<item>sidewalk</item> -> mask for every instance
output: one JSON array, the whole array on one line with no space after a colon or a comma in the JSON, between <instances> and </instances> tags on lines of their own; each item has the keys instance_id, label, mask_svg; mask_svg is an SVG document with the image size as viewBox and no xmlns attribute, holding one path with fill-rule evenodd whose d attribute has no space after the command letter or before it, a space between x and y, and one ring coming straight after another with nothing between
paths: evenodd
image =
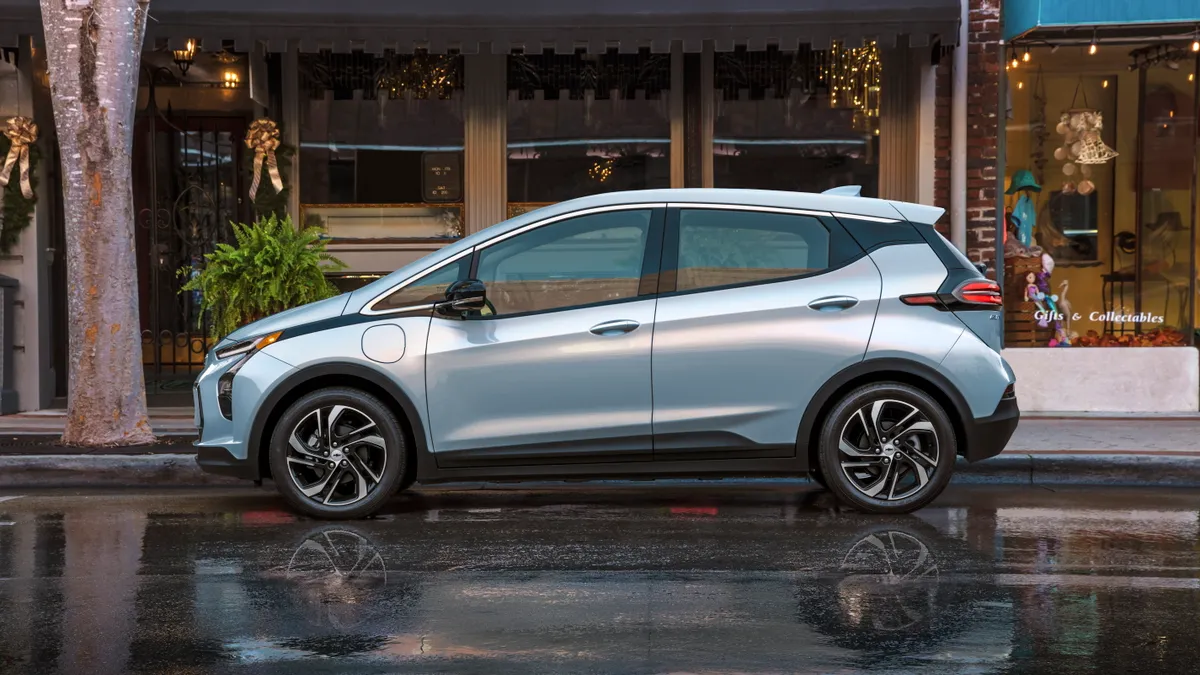
<instances>
[{"instance_id":1,"label":"sidewalk","mask_svg":"<svg viewBox=\"0 0 1200 675\"><path fill-rule=\"evenodd\" d=\"M60 436L65 424L66 410L54 409L0 416L0 437L17 436ZM159 436L187 436L194 437L196 433L192 407L163 407L149 409L152 429Z\"/></svg>"},{"instance_id":2,"label":"sidewalk","mask_svg":"<svg viewBox=\"0 0 1200 675\"><path fill-rule=\"evenodd\" d=\"M1002 455L976 464L958 463L955 482L1200 486L1200 415L1103 415L1039 413L1026 415ZM160 441L152 446L87 450L63 446L59 441L65 415L60 411L47 411L0 417L0 487L47 485L190 485L243 483L202 473L194 464L191 443L196 435L190 408L160 408L151 410L151 423Z\"/></svg>"}]
</instances>

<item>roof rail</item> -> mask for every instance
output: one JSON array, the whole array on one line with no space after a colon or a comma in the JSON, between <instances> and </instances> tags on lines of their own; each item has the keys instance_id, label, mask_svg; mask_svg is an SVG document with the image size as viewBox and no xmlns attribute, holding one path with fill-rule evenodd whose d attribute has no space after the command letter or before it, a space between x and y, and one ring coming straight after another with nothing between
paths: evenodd
<instances>
[{"instance_id":1,"label":"roof rail","mask_svg":"<svg viewBox=\"0 0 1200 675\"><path fill-rule=\"evenodd\" d=\"M861 196L861 186L857 185L847 185L832 188L822 192L822 194L857 197Z\"/></svg>"}]
</instances>

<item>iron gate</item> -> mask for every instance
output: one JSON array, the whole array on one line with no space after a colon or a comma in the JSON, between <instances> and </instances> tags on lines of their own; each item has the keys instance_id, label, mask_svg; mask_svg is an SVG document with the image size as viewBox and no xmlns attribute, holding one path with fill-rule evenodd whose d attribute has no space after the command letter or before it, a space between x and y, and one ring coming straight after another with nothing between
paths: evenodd
<instances>
[{"instance_id":1,"label":"iron gate","mask_svg":"<svg viewBox=\"0 0 1200 675\"><path fill-rule=\"evenodd\" d=\"M148 108L140 113L134 151L134 190L137 212L137 238L142 354L147 394L153 404L191 404L190 388L211 345L209 319L201 309L199 292L181 292L181 287L199 271L205 257L218 243L232 241L231 221L244 222L246 214L241 196L243 140L246 126L245 117L175 116L158 110L152 96Z\"/></svg>"}]
</instances>

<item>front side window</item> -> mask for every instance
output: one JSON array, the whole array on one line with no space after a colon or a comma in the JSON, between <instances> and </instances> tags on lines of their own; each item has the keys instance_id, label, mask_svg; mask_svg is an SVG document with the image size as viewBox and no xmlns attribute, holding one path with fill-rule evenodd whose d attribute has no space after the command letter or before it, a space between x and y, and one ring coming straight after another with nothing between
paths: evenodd
<instances>
[{"instance_id":1,"label":"front side window","mask_svg":"<svg viewBox=\"0 0 1200 675\"><path fill-rule=\"evenodd\" d=\"M456 281L468 279L471 257L467 255L454 262L430 272L399 289L377 303L373 308L378 311L384 311L431 304L444 300L447 288Z\"/></svg>"},{"instance_id":2,"label":"front side window","mask_svg":"<svg viewBox=\"0 0 1200 675\"><path fill-rule=\"evenodd\" d=\"M702 209L680 211L678 234L678 272L676 290L687 291L793 278L822 271L829 267L830 249L830 233L818 219L808 216L761 212Z\"/></svg>"},{"instance_id":3,"label":"front side window","mask_svg":"<svg viewBox=\"0 0 1200 675\"><path fill-rule=\"evenodd\" d=\"M590 214L546 225L485 248L480 252L476 277L485 284L489 301L498 317L582 306L633 298L638 295L644 257L653 213L652 209L637 209Z\"/></svg>"}]
</instances>

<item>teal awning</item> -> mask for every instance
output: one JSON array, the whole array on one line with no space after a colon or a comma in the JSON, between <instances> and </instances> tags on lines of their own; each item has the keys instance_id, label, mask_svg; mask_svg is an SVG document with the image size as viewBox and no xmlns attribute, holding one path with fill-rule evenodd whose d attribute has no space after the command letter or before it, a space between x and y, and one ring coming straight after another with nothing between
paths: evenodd
<instances>
[{"instance_id":1,"label":"teal awning","mask_svg":"<svg viewBox=\"0 0 1200 675\"><path fill-rule=\"evenodd\" d=\"M1006 0L1003 4L1004 22L1003 31L1006 42L1029 35L1045 39L1068 37L1081 39L1090 38L1093 32L1113 38L1126 38L1176 36L1185 37L1191 34L1200 22L1200 0Z\"/></svg>"}]
</instances>

